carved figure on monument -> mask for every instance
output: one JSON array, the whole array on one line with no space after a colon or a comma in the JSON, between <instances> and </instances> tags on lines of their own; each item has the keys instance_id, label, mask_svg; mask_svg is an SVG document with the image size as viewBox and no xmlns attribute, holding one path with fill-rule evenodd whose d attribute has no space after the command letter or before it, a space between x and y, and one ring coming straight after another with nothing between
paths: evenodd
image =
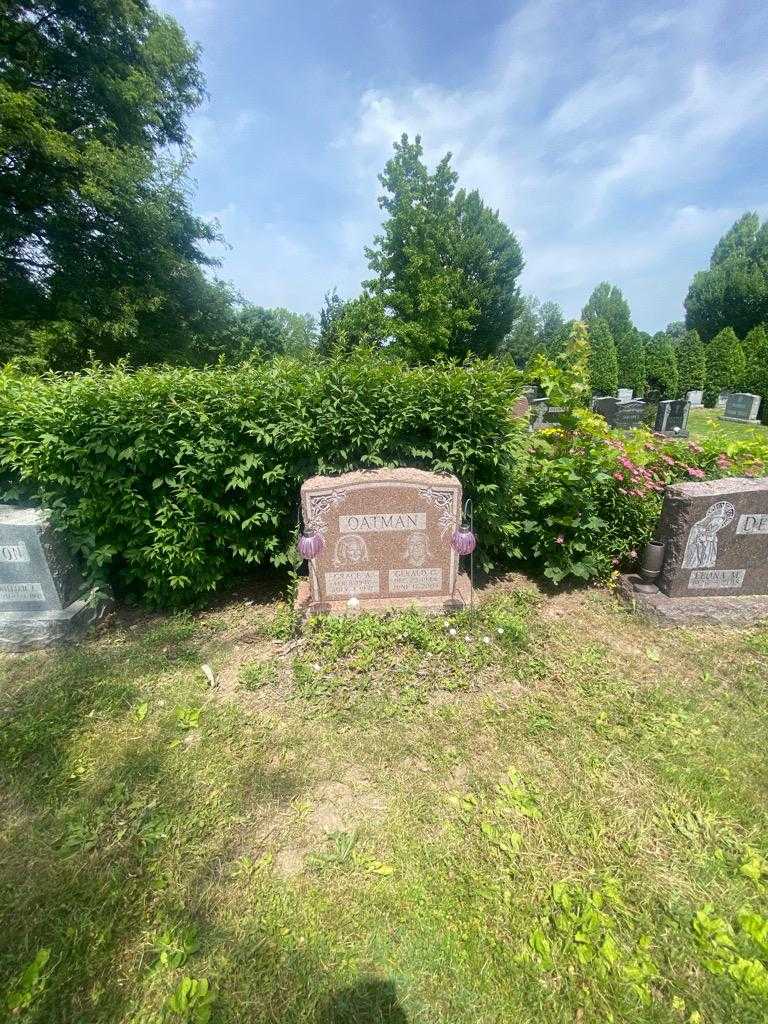
<instances>
[{"instance_id":1,"label":"carved figure on monument","mask_svg":"<svg viewBox=\"0 0 768 1024\"><path fill-rule=\"evenodd\" d=\"M691 528L687 542L682 568L689 569L701 569L712 568L716 565L718 549L717 534L731 523L735 515L734 504L722 500L710 506L703 518L695 523Z\"/></svg>"}]
</instances>

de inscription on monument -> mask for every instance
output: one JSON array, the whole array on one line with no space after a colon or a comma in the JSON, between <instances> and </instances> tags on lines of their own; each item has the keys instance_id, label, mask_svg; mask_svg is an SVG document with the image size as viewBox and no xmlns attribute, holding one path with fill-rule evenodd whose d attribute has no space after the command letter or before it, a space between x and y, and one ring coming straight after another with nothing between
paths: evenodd
<instances>
[{"instance_id":1,"label":"de inscription on monument","mask_svg":"<svg viewBox=\"0 0 768 1024\"><path fill-rule=\"evenodd\" d=\"M768 477L758 478L731 478L673 485L667 488L657 535L664 548L664 560L657 581L657 593L636 593L636 577L622 577L623 596L661 623L683 623L697 621L749 623L768 616Z\"/></svg>"},{"instance_id":2,"label":"de inscription on monument","mask_svg":"<svg viewBox=\"0 0 768 1024\"><path fill-rule=\"evenodd\" d=\"M324 543L321 553L309 561L309 577L298 594L297 607L306 612L347 612L351 598L354 606L366 610L399 609L413 604L436 611L455 609L469 603L469 580L459 573L458 557L451 544L452 533L459 527L462 508L462 489L457 477L425 472L417 469L401 468L354 472L335 477L316 476L305 481L301 489L301 506L305 527L322 535Z\"/></svg>"},{"instance_id":3,"label":"de inscription on monument","mask_svg":"<svg viewBox=\"0 0 768 1024\"><path fill-rule=\"evenodd\" d=\"M105 596L88 590L59 534L41 509L0 505L0 651L18 652L47 646L77 635L103 616L111 605Z\"/></svg>"}]
</instances>

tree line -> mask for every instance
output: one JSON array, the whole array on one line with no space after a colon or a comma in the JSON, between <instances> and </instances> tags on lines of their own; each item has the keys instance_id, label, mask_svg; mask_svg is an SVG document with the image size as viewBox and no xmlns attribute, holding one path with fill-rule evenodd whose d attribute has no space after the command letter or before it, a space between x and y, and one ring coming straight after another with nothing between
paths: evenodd
<instances>
[{"instance_id":1,"label":"tree line","mask_svg":"<svg viewBox=\"0 0 768 1024\"><path fill-rule=\"evenodd\" d=\"M365 252L370 273L358 296L346 301L331 289L317 320L311 315L254 305L217 277L210 245L222 241L216 228L191 212L189 175L192 153L186 119L206 94L198 53L174 18L156 12L146 0L67 2L63 0L6 0L0 18L0 363L12 360L29 369L76 369L95 358L108 363L125 357L134 365L166 362L199 365L292 355L323 355L364 345L413 363L493 355L526 367L541 353L557 356L572 330L558 305L520 294L519 279L525 261L517 238L477 192L459 188L449 152L431 171L425 163L421 138L400 137L380 177L383 226ZM708 269L694 275L685 302L686 317L652 336L635 328L628 304L617 285L601 282L580 312L589 334L592 390L611 394L621 387L672 398L700 388L711 405L720 392L738 388L768 394L768 225L748 212L717 243Z\"/></svg>"}]
</instances>

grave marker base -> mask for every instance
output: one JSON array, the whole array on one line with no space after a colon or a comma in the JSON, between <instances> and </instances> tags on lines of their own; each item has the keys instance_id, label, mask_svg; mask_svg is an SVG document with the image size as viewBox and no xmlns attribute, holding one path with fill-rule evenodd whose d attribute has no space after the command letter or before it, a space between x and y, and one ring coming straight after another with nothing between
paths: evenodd
<instances>
[{"instance_id":1,"label":"grave marker base","mask_svg":"<svg viewBox=\"0 0 768 1024\"><path fill-rule=\"evenodd\" d=\"M451 596L440 595L435 597L415 596L374 598L367 596L360 600L360 606L356 608L349 607L347 598L328 601L313 601L309 578L302 578L299 582L294 608L304 618L318 614L349 615L357 615L363 612L375 614L403 611L413 608L430 615L448 614L468 608L471 602L471 584L467 574L459 572L456 578L456 585Z\"/></svg>"},{"instance_id":2,"label":"grave marker base","mask_svg":"<svg viewBox=\"0 0 768 1024\"><path fill-rule=\"evenodd\" d=\"M54 609L32 612L17 611L0 613L0 653L21 653L50 646L82 637L90 627L104 619L113 607L113 601L103 592L95 592L89 597L74 601L64 609Z\"/></svg>"},{"instance_id":3,"label":"grave marker base","mask_svg":"<svg viewBox=\"0 0 768 1024\"><path fill-rule=\"evenodd\" d=\"M704 623L716 625L750 625L768 619L768 595L681 597L670 597L657 590L652 593L636 591L635 585L642 582L637 574L622 574L619 580L618 597L641 617L657 625L668 627L677 626L683 627L695 623Z\"/></svg>"}]
</instances>

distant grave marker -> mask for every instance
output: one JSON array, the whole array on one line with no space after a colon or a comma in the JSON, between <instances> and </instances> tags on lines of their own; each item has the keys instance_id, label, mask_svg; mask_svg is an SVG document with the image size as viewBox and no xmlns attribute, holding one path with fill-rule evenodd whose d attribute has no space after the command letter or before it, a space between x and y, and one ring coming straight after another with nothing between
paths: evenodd
<instances>
[{"instance_id":1,"label":"distant grave marker","mask_svg":"<svg viewBox=\"0 0 768 1024\"><path fill-rule=\"evenodd\" d=\"M761 399L759 395L747 393L731 393L727 397L723 419L731 421L746 422L756 422Z\"/></svg>"}]
</instances>

